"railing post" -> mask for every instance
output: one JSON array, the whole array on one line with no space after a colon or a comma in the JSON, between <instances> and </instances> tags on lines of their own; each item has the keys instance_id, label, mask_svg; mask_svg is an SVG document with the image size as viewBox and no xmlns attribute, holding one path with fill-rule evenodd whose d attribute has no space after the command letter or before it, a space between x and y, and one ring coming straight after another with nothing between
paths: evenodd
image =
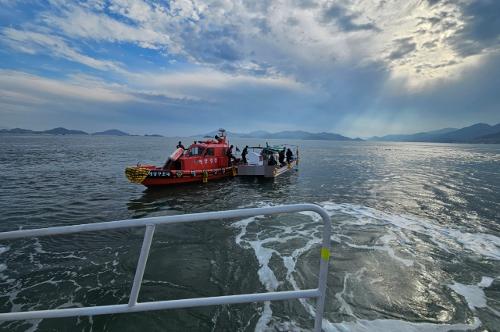
<instances>
[{"instance_id":1,"label":"railing post","mask_svg":"<svg viewBox=\"0 0 500 332\"><path fill-rule=\"evenodd\" d=\"M150 249L155 228L155 225L147 225L146 228L143 241L139 258L130 295L128 306L131 307L136 305L146 265L149 254Z\"/></svg>"},{"instance_id":2,"label":"railing post","mask_svg":"<svg viewBox=\"0 0 500 332\"><path fill-rule=\"evenodd\" d=\"M316 306L316 312L314 328L314 332L321 332L322 328L322 323L325 303L326 295L327 281L329 260L330 256L330 251L331 223L330 216L323 209L319 209L321 210L314 211L320 214L323 220L323 230L320 265L318 288L320 295L317 299Z\"/></svg>"}]
</instances>

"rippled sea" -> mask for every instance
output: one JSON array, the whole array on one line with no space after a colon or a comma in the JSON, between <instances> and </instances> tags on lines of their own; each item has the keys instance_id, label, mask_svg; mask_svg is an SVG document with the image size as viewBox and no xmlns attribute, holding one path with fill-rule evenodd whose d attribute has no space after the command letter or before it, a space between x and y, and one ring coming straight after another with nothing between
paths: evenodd
<instances>
[{"instance_id":1,"label":"rippled sea","mask_svg":"<svg viewBox=\"0 0 500 332\"><path fill-rule=\"evenodd\" d=\"M319 204L329 212L333 223L332 248L324 329L330 331L500 331L500 146L404 143L298 141L301 158L299 170L273 180L240 178L155 190L128 183L124 175L124 167L139 162L161 164L174 147L177 139L146 137L0 136L0 231L220 210L307 202ZM158 227L155 233L139 301L162 300L315 287L317 278L321 222L315 214L304 213ZM122 230L6 241L0 243L0 312L127 303L144 229ZM223 306L141 313L0 323L0 331L305 331L313 326L314 301L293 301ZM232 140L235 145L266 143L262 141Z\"/></svg>"}]
</instances>

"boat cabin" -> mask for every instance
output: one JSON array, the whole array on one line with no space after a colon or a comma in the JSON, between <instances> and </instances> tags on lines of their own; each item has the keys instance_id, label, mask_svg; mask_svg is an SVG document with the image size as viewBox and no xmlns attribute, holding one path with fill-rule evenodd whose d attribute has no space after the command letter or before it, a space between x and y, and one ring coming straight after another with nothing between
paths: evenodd
<instances>
[{"instance_id":1,"label":"boat cabin","mask_svg":"<svg viewBox=\"0 0 500 332\"><path fill-rule=\"evenodd\" d=\"M228 145L224 137L223 139L215 140L199 141L191 145L185 150L183 154L173 165L173 169L188 170L201 170L227 167L229 163L227 155L226 156Z\"/></svg>"}]
</instances>

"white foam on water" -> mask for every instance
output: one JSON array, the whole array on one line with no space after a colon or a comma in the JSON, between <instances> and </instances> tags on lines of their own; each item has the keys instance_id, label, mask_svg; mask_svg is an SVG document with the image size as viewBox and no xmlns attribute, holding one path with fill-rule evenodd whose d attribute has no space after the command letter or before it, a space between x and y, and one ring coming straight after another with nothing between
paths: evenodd
<instances>
[{"instance_id":1,"label":"white foam on water","mask_svg":"<svg viewBox=\"0 0 500 332\"><path fill-rule=\"evenodd\" d=\"M236 228L240 228L240 233L237 235L235 240L238 245L241 245L241 240L244 235L246 235L247 226L259 218L259 216L255 216L257 217L252 217L241 220L233 223L231 226Z\"/></svg>"},{"instance_id":2,"label":"white foam on water","mask_svg":"<svg viewBox=\"0 0 500 332\"><path fill-rule=\"evenodd\" d=\"M398 230L397 235L391 232L378 238L379 245L367 245L354 243L351 241L341 241L341 238L333 232L331 240L339 243L341 242L350 247L360 249L384 251L392 258L398 261L407 267L414 266L414 261L413 260L400 257L396 254L391 243L397 242L399 243L407 244L411 242L405 234L399 231ZM354 224L359 225L365 225L374 223L369 218L376 218L376 214L375 211L366 211L362 214L352 214L363 207L347 204L338 204L327 202L320 204L326 209L330 216L335 215L339 211L345 214L356 217L354 220ZM322 220L320 216L316 213L308 211L301 212L301 214L309 216L316 222L321 222ZM348 223L353 225L353 220L349 220ZM344 239L348 239L349 238L343 235ZM343 221L344 225L347 222ZM354 206L354 211L352 208Z\"/></svg>"},{"instance_id":3,"label":"white foam on water","mask_svg":"<svg viewBox=\"0 0 500 332\"><path fill-rule=\"evenodd\" d=\"M325 331L340 332L416 332L436 332L459 331L466 331L478 328L481 324L481 322L478 318L474 318L474 321L470 324L447 324L425 323L417 323L400 320L384 319L366 320L360 319L350 322L333 323L323 319L323 328Z\"/></svg>"},{"instance_id":4,"label":"white foam on water","mask_svg":"<svg viewBox=\"0 0 500 332\"><path fill-rule=\"evenodd\" d=\"M262 216L256 216L234 222L231 226L240 230L234 241L240 246L244 248L252 249L259 263L259 268L257 272L261 283L265 287L267 291L274 291L279 287L281 283L277 278L274 272L269 265L271 259L274 255L282 260L287 272L286 278L292 285L294 289L300 289L293 276L298 258L305 252L309 251L315 244L319 244L321 241L319 237L313 236L314 232L302 230L302 226L297 227L289 226L276 226L283 231L276 236L270 236L260 239L262 232L256 233L256 239L244 239L247 234L247 229L250 224L264 218ZM288 256L283 255L279 252L269 247L269 244L276 243L285 243L296 238L309 238L305 245L295 250ZM255 331L264 331L268 329L272 319L272 311L270 302L265 302L261 315L255 327ZM307 303L304 299L299 299L311 315L314 313L314 308ZM265 206L271 206L266 203Z\"/></svg>"},{"instance_id":5,"label":"white foam on water","mask_svg":"<svg viewBox=\"0 0 500 332\"><path fill-rule=\"evenodd\" d=\"M256 256L259 263L259 270L257 271L260 281L267 291L275 291L279 285L279 283L274 273L269 266L269 262L272 256L276 251L263 246L264 241L257 240L251 241L243 240L243 238L247 233L247 229L248 225L264 217L262 216L256 216L237 221L230 226L240 229L240 233L236 236L235 242L243 248L245 243L252 248ZM255 331L264 331L272 320L272 311L270 301L265 301L263 309L255 328Z\"/></svg>"},{"instance_id":6,"label":"white foam on water","mask_svg":"<svg viewBox=\"0 0 500 332\"><path fill-rule=\"evenodd\" d=\"M0 246L0 254L2 254L8 251L9 251L10 247L8 246Z\"/></svg>"},{"instance_id":7,"label":"white foam on water","mask_svg":"<svg viewBox=\"0 0 500 332\"><path fill-rule=\"evenodd\" d=\"M335 294L335 298L339 301L340 305L339 312L342 312L349 315L349 316L353 316L355 314L354 313L351 307L346 301L343 297L347 295L346 293L347 289L347 284L348 280L352 274L347 272L346 274L345 272L343 283L343 287L341 291Z\"/></svg>"},{"instance_id":8,"label":"white foam on water","mask_svg":"<svg viewBox=\"0 0 500 332\"><path fill-rule=\"evenodd\" d=\"M385 251L390 257L408 267L409 267L414 265L414 261L412 260L402 258L396 255L393 248L388 243L391 239L395 238L394 236L386 235L380 238L383 242L387 241L384 245L380 246L359 245L347 242L345 242L346 245L353 248L364 249L369 249L381 251Z\"/></svg>"},{"instance_id":9,"label":"white foam on water","mask_svg":"<svg viewBox=\"0 0 500 332\"><path fill-rule=\"evenodd\" d=\"M258 271L258 275L261 282L265 287L267 291L272 291L276 290L280 283L278 281L273 271L269 266L269 262L272 256L277 251L264 247L262 241L249 241L249 243L253 249L258 260L260 267Z\"/></svg>"},{"instance_id":10,"label":"white foam on water","mask_svg":"<svg viewBox=\"0 0 500 332\"><path fill-rule=\"evenodd\" d=\"M438 225L429 220L414 216L406 215L389 214L375 209L358 205L344 203L340 204L329 202L320 203L328 212L332 216L338 213L346 214L355 218L354 224L360 224L364 225L369 224L391 225L403 230L422 234L430 237L430 240L440 248L448 252L458 251L465 249L478 255L495 260L500 260L500 238L492 234L464 232L459 229ZM348 223L354 223L350 219ZM410 241L406 238L405 241Z\"/></svg>"},{"instance_id":11,"label":"white foam on water","mask_svg":"<svg viewBox=\"0 0 500 332\"><path fill-rule=\"evenodd\" d=\"M459 294L464 297L470 309L475 310L475 308L483 308L487 306L487 300L483 289L476 285L466 285L459 283L455 282L448 286Z\"/></svg>"},{"instance_id":12,"label":"white foam on water","mask_svg":"<svg viewBox=\"0 0 500 332\"><path fill-rule=\"evenodd\" d=\"M263 217L261 216L247 218L236 222L230 226L240 229L240 233L236 236L235 242L239 245L243 247L243 243L249 245L253 250L258 260L260 267L258 271L259 279L268 291L273 291L280 285L274 273L269 266L269 262L273 254L277 251L263 246L264 243L273 241L272 240L262 241L258 239L253 241L247 240L243 240L243 238L246 234L248 225Z\"/></svg>"},{"instance_id":13,"label":"white foam on water","mask_svg":"<svg viewBox=\"0 0 500 332\"><path fill-rule=\"evenodd\" d=\"M478 286L482 288L486 288L490 287L494 280L495 279L490 277L484 276L483 276L481 280L477 285Z\"/></svg>"},{"instance_id":14,"label":"white foam on water","mask_svg":"<svg viewBox=\"0 0 500 332\"><path fill-rule=\"evenodd\" d=\"M310 217L313 221L320 222L322 222L322 218L318 213L311 211L302 211L298 213L304 215L305 215Z\"/></svg>"},{"instance_id":15,"label":"white foam on water","mask_svg":"<svg viewBox=\"0 0 500 332\"><path fill-rule=\"evenodd\" d=\"M265 301L262 313L255 327L255 331L266 331L268 328L268 326L272 319L272 310L270 306L270 301Z\"/></svg>"},{"instance_id":16,"label":"white foam on water","mask_svg":"<svg viewBox=\"0 0 500 332\"><path fill-rule=\"evenodd\" d=\"M40 244L39 238L35 238L35 241L33 245L34 248L36 253L42 254L47 253L43 248L41 242Z\"/></svg>"},{"instance_id":17,"label":"white foam on water","mask_svg":"<svg viewBox=\"0 0 500 332\"><path fill-rule=\"evenodd\" d=\"M312 330L310 329L306 329L299 327L297 322L292 319L289 321L275 322L269 330L274 332L275 331L297 332L309 332Z\"/></svg>"},{"instance_id":18,"label":"white foam on water","mask_svg":"<svg viewBox=\"0 0 500 332\"><path fill-rule=\"evenodd\" d=\"M0 280L4 281L7 280L7 283L10 283L8 279L8 276L3 273L3 272L7 270L7 265L3 263L0 263Z\"/></svg>"},{"instance_id":19,"label":"white foam on water","mask_svg":"<svg viewBox=\"0 0 500 332\"><path fill-rule=\"evenodd\" d=\"M372 208L351 204L339 204L331 202L324 202L320 204L332 216L344 213L350 218L341 218L332 222L334 229L331 240L356 248L383 251L394 260L407 267L414 266L415 260L401 257L395 252L394 247L404 248L409 255L416 257L415 234L422 234L440 249L449 252L461 252L465 249L476 255L480 255L489 259L500 260L500 238L490 234L465 232L459 229L438 225L429 220L414 216L390 214ZM252 217L235 222L231 226L240 230L234 241L243 248L252 249L259 263L258 277L268 291L274 291L281 284L269 264L273 255L281 259L286 270L285 280L289 282L295 290L300 288L294 277L297 261L299 257L321 243L321 217L313 212L306 211L300 213L311 218L314 224L306 229L293 226L274 225L273 229L280 228L282 232L276 235L266 235L265 230L252 235L251 239L247 239L247 229L250 224L264 217L262 216ZM481 325L481 321L476 316L471 324L414 323L401 320L385 319L367 320L359 319L349 322L334 323L324 320L323 327L328 331L435 331L465 330L474 329ZM351 236L335 233L335 227L340 227L344 225L369 225L380 226L383 233L374 244L355 243ZM476 307L486 305L483 289L493 282L492 278L484 277L478 285L470 286L454 283L450 287L466 298L469 306ZM281 326L282 322L274 321L271 325L272 313L270 302L265 302L263 309L255 330L260 331ZM334 295L341 305L341 311L354 317L354 310L345 299L347 292L347 280L354 276L359 279L358 273L345 273L343 290ZM293 250L291 254L286 255L272 248L272 243L285 243L293 239L307 240L300 248ZM298 299L311 316L315 315L314 306L304 299ZM299 326L291 325L289 330L302 330ZM262 203L263 206L271 206L266 203Z\"/></svg>"},{"instance_id":20,"label":"white foam on water","mask_svg":"<svg viewBox=\"0 0 500 332\"><path fill-rule=\"evenodd\" d=\"M487 298L485 294L483 289L491 286L494 280L492 277L483 276L481 280L478 284L474 285L467 285L456 282L447 286L464 298L467 303L469 308L474 311L478 308L487 308L497 316L500 317L500 313L487 305Z\"/></svg>"},{"instance_id":21,"label":"white foam on water","mask_svg":"<svg viewBox=\"0 0 500 332\"><path fill-rule=\"evenodd\" d=\"M33 332L38 331L38 327L39 325L42 321L42 319L38 319L36 320L28 320L29 323L32 324L29 328L24 331L26 332Z\"/></svg>"},{"instance_id":22,"label":"white foam on water","mask_svg":"<svg viewBox=\"0 0 500 332\"><path fill-rule=\"evenodd\" d=\"M434 332L469 331L476 329L482 325L481 321L475 316L470 324L462 323L449 324L429 323L421 322L417 323L394 319L376 319L374 320L358 319L336 323L331 322L326 319L323 319L322 324L322 330L329 332ZM278 327L287 326L286 331L305 331L303 328L299 327L295 321L284 323L276 323L272 325L274 332L274 330L283 331Z\"/></svg>"}]
</instances>

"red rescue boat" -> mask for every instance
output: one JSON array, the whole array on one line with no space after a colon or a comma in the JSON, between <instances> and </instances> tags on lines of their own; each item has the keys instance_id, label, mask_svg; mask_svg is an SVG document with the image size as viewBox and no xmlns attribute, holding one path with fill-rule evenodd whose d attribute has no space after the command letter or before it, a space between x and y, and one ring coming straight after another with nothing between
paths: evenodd
<instances>
[{"instance_id":1,"label":"red rescue boat","mask_svg":"<svg viewBox=\"0 0 500 332\"><path fill-rule=\"evenodd\" d=\"M237 175L237 170L236 165L231 165L231 160L227 153L229 148L229 143L225 134L225 130L220 129L218 135L213 139L195 142L186 149L179 147L172 153L163 167L151 165L139 165L126 168L125 173L130 182L142 184L148 187L163 186L194 182L206 182L223 178Z\"/></svg>"}]
</instances>

